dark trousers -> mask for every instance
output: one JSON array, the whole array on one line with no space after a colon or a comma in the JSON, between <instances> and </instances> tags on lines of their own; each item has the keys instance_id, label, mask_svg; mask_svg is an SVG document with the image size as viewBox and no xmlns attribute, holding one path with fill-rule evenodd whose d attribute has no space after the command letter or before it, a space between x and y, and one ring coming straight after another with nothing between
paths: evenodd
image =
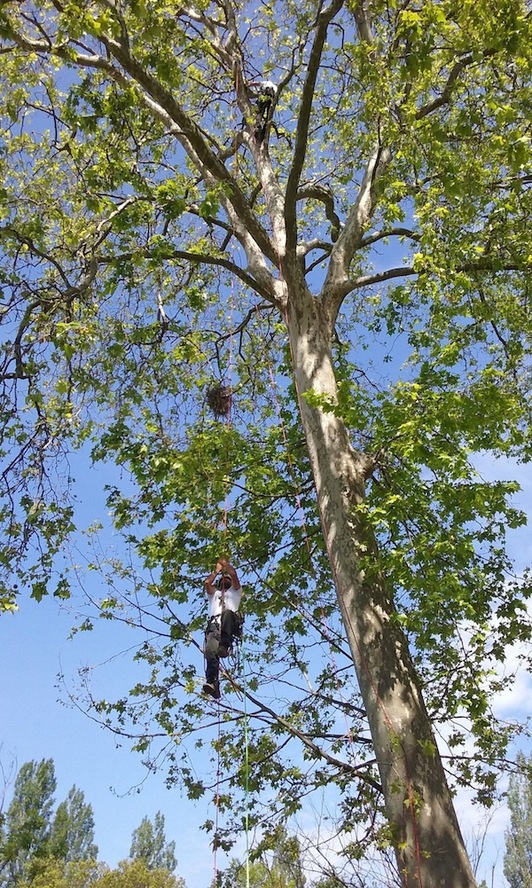
<instances>
[{"instance_id":1,"label":"dark trousers","mask_svg":"<svg viewBox=\"0 0 532 888\"><path fill-rule=\"evenodd\" d=\"M220 618L211 618L207 627L205 634L205 642L204 651L206 662L206 680L209 684L218 681L219 669L219 648L227 650L230 648L237 629L238 621L237 614L229 610L224 610Z\"/></svg>"}]
</instances>

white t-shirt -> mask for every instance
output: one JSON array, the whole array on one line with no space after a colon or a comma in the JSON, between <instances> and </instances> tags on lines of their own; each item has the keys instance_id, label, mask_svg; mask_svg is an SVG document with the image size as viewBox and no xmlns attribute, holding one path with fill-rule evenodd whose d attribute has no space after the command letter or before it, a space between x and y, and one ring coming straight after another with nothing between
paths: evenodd
<instances>
[{"instance_id":1,"label":"white t-shirt","mask_svg":"<svg viewBox=\"0 0 532 888\"><path fill-rule=\"evenodd\" d=\"M234 611L238 611L240 605L242 594L242 587L236 588L233 586L224 590L216 588L213 594L208 596L208 615L210 619L221 615L223 609Z\"/></svg>"}]
</instances>

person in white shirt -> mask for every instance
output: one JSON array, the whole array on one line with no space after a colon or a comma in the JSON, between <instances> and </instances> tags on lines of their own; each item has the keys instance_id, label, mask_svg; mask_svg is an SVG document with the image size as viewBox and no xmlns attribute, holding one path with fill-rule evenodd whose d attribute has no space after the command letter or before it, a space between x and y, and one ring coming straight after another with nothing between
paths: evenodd
<instances>
[{"instance_id":1,"label":"person in white shirt","mask_svg":"<svg viewBox=\"0 0 532 888\"><path fill-rule=\"evenodd\" d=\"M227 656L241 624L239 611L242 595L242 588L236 570L224 557L217 560L215 568L204 581L208 599L208 615L209 619L205 633L205 642L204 651L206 662L206 680L203 686L204 692L217 699L220 697L219 680L219 659Z\"/></svg>"}]
</instances>

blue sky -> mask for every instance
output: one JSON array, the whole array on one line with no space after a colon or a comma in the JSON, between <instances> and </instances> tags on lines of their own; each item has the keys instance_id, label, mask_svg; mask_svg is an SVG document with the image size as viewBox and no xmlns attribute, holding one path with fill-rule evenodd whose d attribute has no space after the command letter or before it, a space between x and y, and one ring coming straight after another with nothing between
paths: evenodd
<instances>
[{"instance_id":1,"label":"blue sky","mask_svg":"<svg viewBox=\"0 0 532 888\"><path fill-rule=\"evenodd\" d=\"M7 772L14 761L18 767L31 759L54 758L58 786L55 800L61 801L74 783L83 791L94 812L96 844L99 848L99 858L112 866L128 856L132 832L146 815L152 819L158 809L164 813L167 839L176 841L177 873L185 878L188 888L209 888L213 874L213 856L207 834L200 830L200 824L215 813L204 802L196 808L181 795L179 789L168 790L164 783L164 773L147 774L139 755L130 751L127 742L119 740L70 703L68 691L76 689L78 670L83 667L94 667L113 657L112 668L105 668L105 693L113 695L112 681L118 694L131 686L133 666L127 652L133 641L122 626L100 621L94 632L79 633L69 638L78 601L62 603L49 597L38 603L21 594L18 613L3 615L0 621L0 710L2 714L0 733L0 761ZM81 489L78 512L87 525L97 518L105 519L103 486L109 479L109 469L100 466L90 469Z\"/></svg>"},{"instance_id":2,"label":"blue sky","mask_svg":"<svg viewBox=\"0 0 532 888\"><path fill-rule=\"evenodd\" d=\"M128 855L132 833L145 815L152 818L159 809L165 814L167 839L176 840L177 872L186 880L187 888L209 888L215 868L208 835L199 828L206 818L216 815L209 796L194 804L181 796L179 789L166 789L163 772L147 776L139 756L69 703L67 693L58 681L59 672L64 674L66 685L74 685L79 667L97 664L125 649L123 629L111 623L99 623L94 632L68 637L74 619L69 606L47 598L39 604L22 597L18 614L4 615L0 621L0 705L2 716L0 757L5 771L14 760L18 766L31 759L54 758L58 783L57 801L61 801L74 783L82 790L93 807L100 858L113 866ZM478 875L496 888L505 884L501 874L507 813L503 807L493 814ZM515 502L532 516L532 468L481 456L475 463L484 477L517 478L523 487ZM523 672L512 695L506 694L497 703L498 712L508 718L530 715L531 677ZM471 806L466 794L459 793L457 807L466 840L471 841L479 832L487 814ZM532 561L532 540L529 527L515 531L509 542L519 568ZM131 662L125 654L117 658L107 680L130 681ZM86 511L96 513L102 506L93 497L99 470L93 469L87 489ZM220 851L215 864L222 869L227 861ZM236 853L243 857L244 844Z\"/></svg>"},{"instance_id":3,"label":"blue sky","mask_svg":"<svg viewBox=\"0 0 532 888\"><path fill-rule=\"evenodd\" d=\"M4 616L0 622L0 668L3 678L0 689L0 708L2 713L1 758L5 770L15 758L18 766L31 759L54 758L58 784L57 801L61 801L74 783L83 790L94 811L99 857L112 865L128 856L132 833L146 814L152 819L158 809L165 814L167 838L176 840L179 874L185 878L189 888L208 888L213 874L213 861L207 835L199 830L199 825L208 814L205 805L197 809L181 797L178 789L169 790L165 787L163 774L150 775L148 780L138 754L130 752L126 744L118 745L114 737L77 709L70 706L64 689L58 686L58 673L63 672L73 683L77 668L116 652L118 645L110 636L104 640L99 630L108 627L98 625L98 633L67 639L73 618L55 601L47 598L40 603L23 601L17 614ZM140 792L130 791L141 782ZM127 662L122 661L122 669L127 670Z\"/></svg>"}]
</instances>

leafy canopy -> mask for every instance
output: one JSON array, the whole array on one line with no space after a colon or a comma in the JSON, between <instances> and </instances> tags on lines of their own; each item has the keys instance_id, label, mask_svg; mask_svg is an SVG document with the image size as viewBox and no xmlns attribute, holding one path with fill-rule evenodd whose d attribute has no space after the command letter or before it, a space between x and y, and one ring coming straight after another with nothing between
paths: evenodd
<instances>
[{"instance_id":1,"label":"leafy canopy","mask_svg":"<svg viewBox=\"0 0 532 888\"><path fill-rule=\"evenodd\" d=\"M38 599L49 591L62 598L83 585L94 610L79 628L91 629L97 616L143 627L134 658L139 681L117 701L94 701L86 673L86 695L103 721L131 736L150 768L162 763L194 798L214 790L218 754L226 777L220 802L228 821L216 840L226 846L243 822L244 786L252 793L251 822L269 825L299 808L308 791L339 786L338 827L350 831L355 810L379 810L380 798L367 727L338 615L297 408L280 289L287 274L304 279L317 304L333 282L348 230L358 239L340 293L332 348L339 400L308 391L308 400L343 417L353 442L373 467L362 509L380 541L379 567L396 593L397 617L410 637L435 726L452 723L450 766L459 782L476 785L482 799L489 800L512 727L497 725L490 708L507 646L530 638L528 577L517 576L506 550L506 534L525 520L511 503L517 484L485 480L476 469L481 454L529 461L530 245L530 16L522 2L341 3L201 3L186 9L169 2L44 2L4 3L0 9L2 114L1 146L0 273L4 290L2 370L2 607L13 608L19 586ZM243 766L244 722L239 688L227 687L222 740L209 733L212 715L197 695L201 672L202 580L223 550L246 579L246 689L252 708L248 769ZM92 460L105 466L110 478L105 494L118 550L106 550L108 528L96 506L85 543L87 577L64 558L65 544L85 520L74 493L84 496ZM265 74L279 85L272 126L262 150L249 135L256 110L247 84ZM211 413L208 394L218 384L232 389L231 411L224 419ZM212 742L213 779L197 777L193 749ZM297 266L283 266L282 218L297 241ZM368 158L388 156L373 191ZM464 755L469 724L476 744L472 758ZM360 199L364 186L371 199L364 217ZM360 553L368 575L376 567Z\"/></svg>"}]
</instances>

